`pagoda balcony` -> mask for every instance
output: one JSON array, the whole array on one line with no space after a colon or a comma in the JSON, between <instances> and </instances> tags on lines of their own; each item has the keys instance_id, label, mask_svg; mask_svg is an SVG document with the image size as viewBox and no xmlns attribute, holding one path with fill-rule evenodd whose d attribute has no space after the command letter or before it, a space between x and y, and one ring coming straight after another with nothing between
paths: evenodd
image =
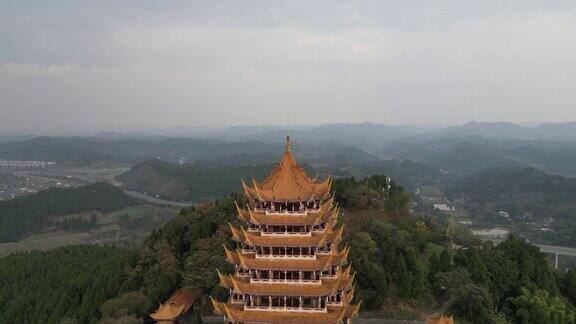
<instances>
[{"instance_id":1,"label":"pagoda balcony","mask_svg":"<svg viewBox=\"0 0 576 324\"><path fill-rule=\"evenodd\" d=\"M301 307L303 308L295 307L280 307L258 306L249 306L245 305L244 310L272 311L277 312L281 311L292 312L304 312L323 313L327 313L327 308L317 308Z\"/></svg>"},{"instance_id":2,"label":"pagoda balcony","mask_svg":"<svg viewBox=\"0 0 576 324\"><path fill-rule=\"evenodd\" d=\"M315 254L311 255L296 255L282 254L278 255L264 254L256 254L255 257L257 259L299 259L312 260L316 260L316 256Z\"/></svg>"},{"instance_id":3,"label":"pagoda balcony","mask_svg":"<svg viewBox=\"0 0 576 324\"><path fill-rule=\"evenodd\" d=\"M295 297L283 296L285 297L260 296L256 296L246 296L245 301L244 310L258 310L295 312L305 312L326 313L328 310L326 303L327 297L323 296L311 298Z\"/></svg>"},{"instance_id":4,"label":"pagoda balcony","mask_svg":"<svg viewBox=\"0 0 576 324\"><path fill-rule=\"evenodd\" d=\"M318 212L315 210L311 210L293 211L283 210L285 211L275 211L267 209L255 209L256 212L263 212L268 216L278 216L282 215L301 216L305 216L307 215L309 211L312 212Z\"/></svg>"},{"instance_id":5,"label":"pagoda balcony","mask_svg":"<svg viewBox=\"0 0 576 324\"><path fill-rule=\"evenodd\" d=\"M302 280L296 279L261 279L251 278L249 283L268 283L273 284L277 283L290 284L304 284L319 285L322 283L321 280L309 279L300 279Z\"/></svg>"},{"instance_id":6,"label":"pagoda balcony","mask_svg":"<svg viewBox=\"0 0 576 324\"><path fill-rule=\"evenodd\" d=\"M304 232L289 232L287 231L281 232L261 231L261 235L264 236L274 236L278 237L287 236L296 236L308 237L312 236L312 231Z\"/></svg>"}]
</instances>

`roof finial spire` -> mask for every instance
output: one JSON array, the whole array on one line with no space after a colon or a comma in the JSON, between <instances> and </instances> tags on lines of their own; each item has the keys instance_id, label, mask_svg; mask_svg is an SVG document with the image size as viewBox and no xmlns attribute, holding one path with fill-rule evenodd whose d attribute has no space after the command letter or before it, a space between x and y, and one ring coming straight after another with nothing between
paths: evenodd
<instances>
[{"instance_id":1,"label":"roof finial spire","mask_svg":"<svg viewBox=\"0 0 576 324\"><path fill-rule=\"evenodd\" d=\"M289 134L286 138L286 142L285 144L286 150L287 152L291 151L291 144L290 137Z\"/></svg>"}]
</instances>

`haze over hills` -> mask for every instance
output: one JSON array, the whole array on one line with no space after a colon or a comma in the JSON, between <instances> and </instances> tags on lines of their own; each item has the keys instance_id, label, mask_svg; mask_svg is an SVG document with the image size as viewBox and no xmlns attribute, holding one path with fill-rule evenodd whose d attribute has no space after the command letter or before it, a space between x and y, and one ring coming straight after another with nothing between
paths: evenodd
<instances>
[{"instance_id":1,"label":"haze over hills","mask_svg":"<svg viewBox=\"0 0 576 324\"><path fill-rule=\"evenodd\" d=\"M423 128L366 123L350 124L299 125L291 126L290 134L294 144L294 150L301 160L316 166L329 165L333 163L363 165L383 159L407 159L422 163L436 169L442 169L456 176L468 175L485 169L499 167L532 167L556 174L576 176L576 123L548 123L530 127L509 123L487 123L471 122L460 126L454 126L433 130ZM88 166L103 160L130 166L145 161L155 159L177 162L195 163L200 166L230 166L272 164L282 150L283 142L288 130L283 126L236 126L223 129L178 127L135 133L106 132L93 137L41 137L0 143L0 159L53 161L65 165Z\"/></svg>"},{"instance_id":2,"label":"haze over hills","mask_svg":"<svg viewBox=\"0 0 576 324\"><path fill-rule=\"evenodd\" d=\"M470 218L479 225L490 226L498 225L514 229L514 231L534 241L557 245L574 246L576 239L573 232L576 227L576 179L547 174L542 171L531 168L495 168L485 170L459 180L449 186L446 191L447 196L461 208L467 211Z\"/></svg>"},{"instance_id":3,"label":"haze over hills","mask_svg":"<svg viewBox=\"0 0 576 324\"><path fill-rule=\"evenodd\" d=\"M299 139L312 143L320 143L334 141L345 141L341 144L356 143L360 139L372 144L380 144L384 141L394 140L399 138L416 140L450 136L466 136L475 135L488 138L505 139L503 138L528 140L543 139L562 141L576 141L576 121L561 123L541 123L535 126L529 126L506 122L483 122L471 121L465 124L442 127L434 126L406 125L390 125L366 122L362 123L337 123L314 125L251 125L233 126L224 128L194 127L181 126L134 132L122 132L118 131L97 133L96 137L116 138L169 137L209 138L227 140L237 140L280 141L289 132L295 140Z\"/></svg>"}]
</instances>

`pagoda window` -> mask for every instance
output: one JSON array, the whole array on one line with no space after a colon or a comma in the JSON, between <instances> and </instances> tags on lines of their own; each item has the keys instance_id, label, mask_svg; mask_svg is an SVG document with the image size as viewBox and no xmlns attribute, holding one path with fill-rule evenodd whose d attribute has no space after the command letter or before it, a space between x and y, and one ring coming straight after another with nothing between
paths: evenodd
<instances>
[{"instance_id":1,"label":"pagoda window","mask_svg":"<svg viewBox=\"0 0 576 324\"><path fill-rule=\"evenodd\" d=\"M311 298L307 298L307 297L302 299L302 308L312 308L314 307L313 303L313 299Z\"/></svg>"},{"instance_id":2,"label":"pagoda window","mask_svg":"<svg viewBox=\"0 0 576 324\"><path fill-rule=\"evenodd\" d=\"M272 300L272 307L284 307L284 297L273 297Z\"/></svg>"},{"instance_id":3,"label":"pagoda window","mask_svg":"<svg viewBox=\"0 0 576 324\"><path fill-rule=\"evenodd\" d=\"M298 308L299 306L299 298L287 297L286 298L286 307L294 308Z\"/></svg>"},{"instance_id":4,"label":"pagoda window","mask_svg":"<svg viewBox=\"0 0 576 324\"><path fill-rule=\"evenodd\" d=\"M289 280L299 280L299 277L298 272L292 271L287 271L286 274L286 279Z\"/></svg>"},{"instance_id":5,"label":"pagoda window","mask_svg":"<svg viewBox=\"0 0 576 324\"><path fill-rule=\"evenodd\" d=\"M260 301L259 302L257 306L262 307L268 307L272 306L270 304L271 301L269 296L260 296L256 299Z\"/></svg>"}]
</instances>

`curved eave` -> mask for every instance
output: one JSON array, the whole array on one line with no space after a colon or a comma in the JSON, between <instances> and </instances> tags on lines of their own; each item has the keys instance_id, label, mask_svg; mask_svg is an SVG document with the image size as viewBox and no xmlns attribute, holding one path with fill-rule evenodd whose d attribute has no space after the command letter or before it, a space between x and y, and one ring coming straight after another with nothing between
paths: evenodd
<instances>
[{"instance_id":1,"label":"curved eave","mask_svg":"<svg viewBox=\"0 0 576 324\"><path fill-rule=\"evenodd\" d=\"M297 225L303 226L307 225L314 226L321 224L321 223L332 224L336 223L337 218L341 208L330 205L326 205L323 210L317 213L309 213L305 216L291 215L266 215L263 213L256 212L250 209L251 208L242 209L238 207L238 215L240 220L251 223L255 225L276 226L288 226L292 225L299 226Z\"/></svg>"},{"instance_id":2,"label":"curved eave","mask_svg":"<svg viewBox=\"0 0 576 324\"><path fill-rule=\"evenodd\" d=\"M307 312L300 312L296 311L292 312L280 311L254 310L244 310L232 304L226 303L213 302L215 311L222 315L226 316L227 321L235 323L271 323L294 324L307 324L330 323L341 323L343 319L347 317L349 306L337 307L332 307L327 313Z\"/></svg>"},{"instance_id":3,"label":"curved eave","mask_svg":"<svg viewBox=\"0 0 576 324\"><path fill-rule=\"evenodd\" d=\"M253 255L249 256L245 256L239 251L231 251L226 248L227 261L232 264L247 270L255 269L256 270L279 270L296 271L300 270L305 271L312 271L327 270L332 266L336 266L344 264L346 262L349 251L348 246L334 255L320 256L315 260L311 260L301 259L297 260L287 259L272 259L264 258L256 259Z\"/></svg>"},{"instance_id":4,"label":"curved eave","mask_svg":"<svg viewBox=\"0 0 576 324\"><path fill-rule=\"evenodd\" d=\"M239 230L230 224L229 224L232 234L232 239L237 242L246 244L250 246L275 247L321 247L328 243L337 243L341 240L343 232L343 226L336 230L327 230L323 233L309 236L299 236L295 235L281 236L269 236L255 235L246 231L242 226Z\"/></svg>"},{"instance_id":5,"label":"curved eave","mask_svg":"<svg viewBox=\"0 0 576 324\"><path fill-rule=\"evenodd\" d=\"M334 279L322 280L321 284L316 285L288 283L252 283L241 280L233 276L221 276L221 285L227 288L233 289L234 292L238 294L260 295L283 296L298 296L315 297L332 295L339 291L343 290L342 286L347 285L340 279Z\"/></svg>"}]
</instances>

